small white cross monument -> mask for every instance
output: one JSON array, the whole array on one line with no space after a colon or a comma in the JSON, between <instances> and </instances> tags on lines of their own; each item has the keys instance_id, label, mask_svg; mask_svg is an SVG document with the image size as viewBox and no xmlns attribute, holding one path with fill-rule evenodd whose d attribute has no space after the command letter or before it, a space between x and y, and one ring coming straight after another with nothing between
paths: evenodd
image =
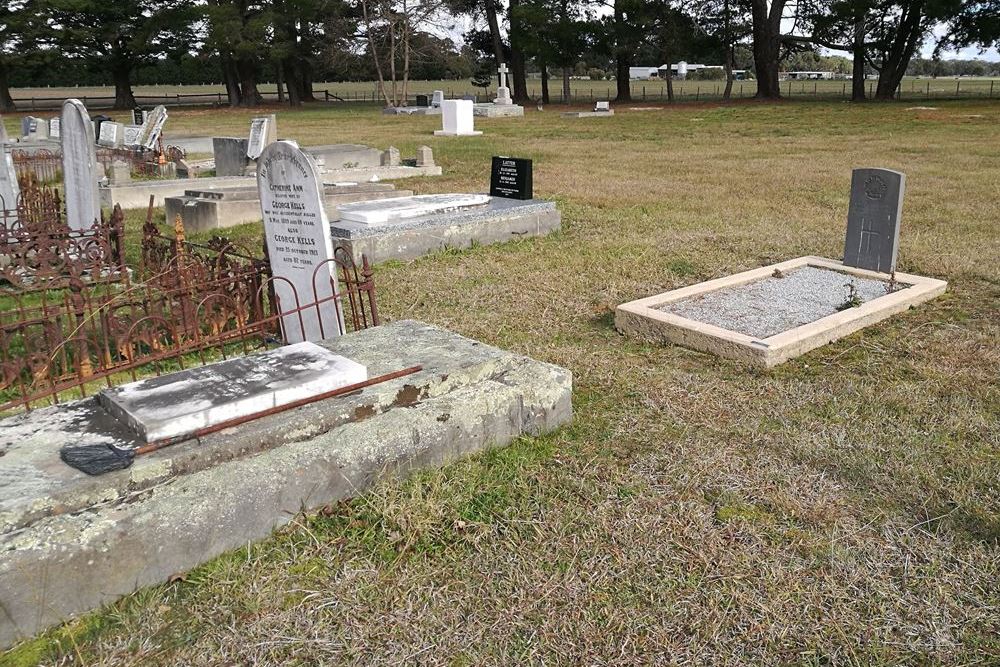
<instances>
[{"instance_id":1,"label":"small white cross monument","mask_svg":"<svg viewBox=\"0 0 1000 667\"><path fill-rule=\"evenodd\" d=\"M499 105L510 105L513 103L510 95L510 91L507 85L507 74L509 71L506 63L502 63L498 69L500 80L500 84L497 89L497 96L494 100L494 104Z\"/></svg>"}]
</instances>

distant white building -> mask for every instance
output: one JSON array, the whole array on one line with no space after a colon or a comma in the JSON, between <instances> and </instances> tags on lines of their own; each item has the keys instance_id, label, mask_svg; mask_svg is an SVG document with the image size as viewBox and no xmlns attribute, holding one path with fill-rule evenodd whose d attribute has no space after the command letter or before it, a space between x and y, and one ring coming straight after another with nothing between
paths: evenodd
<instances>
[{"instance_id":1,"label":"distant white building","mask_svg":"<svg viewBox=\"0 0 1000 667\"><path fill-rule=\"evenodd\" d=\"M669 76L673 79L678 80L686 79L692 73L701 70L725 70L723 65L708 65L697 63L688 63L683 61L673 64L665 64L658 67L630 67L630 79L634 80L665 79ZM733 75L735 80L744 80L748 78L748 72L744 69L733 69Z\"/></svg>"},{"instance_id":2,"label":"distant white building","mask_svg":"<svg viewBox=\"0 0 1000 667\"><path fill-rule=\"evenodd\" d=\"M782 78L794 80L829 80L835 78L835 73L832 71L791 71L782 73Z\"/></svg>"},{"instance_id":3,"label":"distant white building","mask_svg":"<svg viewBox=\"0 0 1000 667\"><path fill-rule=\"evenodd\" d=\"M654 79L658 77L659 68L655 67L639 66L641 67L629 67L629 78L632 80L645 80Z\"/></svg>"}]
</instances>

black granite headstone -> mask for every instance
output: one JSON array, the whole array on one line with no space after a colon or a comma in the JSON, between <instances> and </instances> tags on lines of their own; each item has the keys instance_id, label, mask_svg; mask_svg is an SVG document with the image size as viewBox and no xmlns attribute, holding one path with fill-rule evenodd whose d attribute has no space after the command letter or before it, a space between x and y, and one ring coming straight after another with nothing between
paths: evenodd
<instances>
[{"instance_id":1,"label":"black granite headstone","mask_svg":"<svg viewBox=\"0 0 1000 667\"><path fill-rule=\"evenodd\" d=\"M427 95L416 95L416 107L426 107L430 106L429 99Z\"/></svg>"},{"instance_id":2,"label":"black granite headstone","mask_svg":"<svg viewBox=\"0 0 1000 667\"><path fill-rule=\"evenodd\" d=\"M532 163L530 159L494 156L492 162L490 192L491 196L522 200L528 200L533 199Z\"/></svg>"},{"instance_id":3,"label":"black granite headstone","mask_svg":"<svg viewBox=\"0 0 1000 667\"><path fill-rule=\"evenodd\" d=\"M903 196L905 191L905 175L901 172L876 168L863 168L853 170L844 259L845 265L889 274L895 270Z\"/></svg>"},{"instance_id":4,"label":"black granite headstone","mask_svg":"<svg viewBox=\"0 0 1000 667\"><path fill-rule=\"evenodd\" d=\"M133 125L143 125L145 120L144 116L145 112L145 109L137 106L133 110Z\"/></svg>"}]
</instances>

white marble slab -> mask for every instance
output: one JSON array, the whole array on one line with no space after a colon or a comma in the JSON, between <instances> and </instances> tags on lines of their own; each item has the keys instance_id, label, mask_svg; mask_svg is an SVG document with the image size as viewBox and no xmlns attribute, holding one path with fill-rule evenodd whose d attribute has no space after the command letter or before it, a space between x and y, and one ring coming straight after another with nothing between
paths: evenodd
<instances>
[{"instance_id":1,"label":"white marble slab","mask_svg":"<svg viewBox=\"0 0 1000 667\"><path fill-rule=\"evenodd\" d=\"M310 342L301 342L259 354L238 358L127 384L102 391L99 395L101 405L148 442L190 435L198 430L367 380L368 372L365 366Z\"/></svg>"},{"instance_id":2,"label":"white marble slab","mask_svg":"<svg viewBox=\"0 0 1000 667\"><path fill-rule=\"evenodd\" d=\"M435 194L390 198L372 201L342 204L338 207L341 221L356 222L367 224L383 224L388 222L483 207L489 205L490 199L489 195L473 194Z\"/></svg>"}]
</instances>

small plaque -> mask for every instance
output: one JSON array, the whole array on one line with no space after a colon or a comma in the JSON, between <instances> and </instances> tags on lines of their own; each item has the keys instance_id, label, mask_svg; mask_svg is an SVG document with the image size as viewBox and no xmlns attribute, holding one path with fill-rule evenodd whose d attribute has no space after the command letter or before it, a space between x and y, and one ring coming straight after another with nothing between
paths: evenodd
<instances>
[{"instance_id":1,"label":"small plaque","mask_svg":"<svg viewBox=\"0 0 1000 667\"><path fill-rule=\"evenodd\" d=\"M490 195L505 198L523 200L533 199L532 163L530 159L494 156L492 160Z\"/></svg>"}]
</instances>

